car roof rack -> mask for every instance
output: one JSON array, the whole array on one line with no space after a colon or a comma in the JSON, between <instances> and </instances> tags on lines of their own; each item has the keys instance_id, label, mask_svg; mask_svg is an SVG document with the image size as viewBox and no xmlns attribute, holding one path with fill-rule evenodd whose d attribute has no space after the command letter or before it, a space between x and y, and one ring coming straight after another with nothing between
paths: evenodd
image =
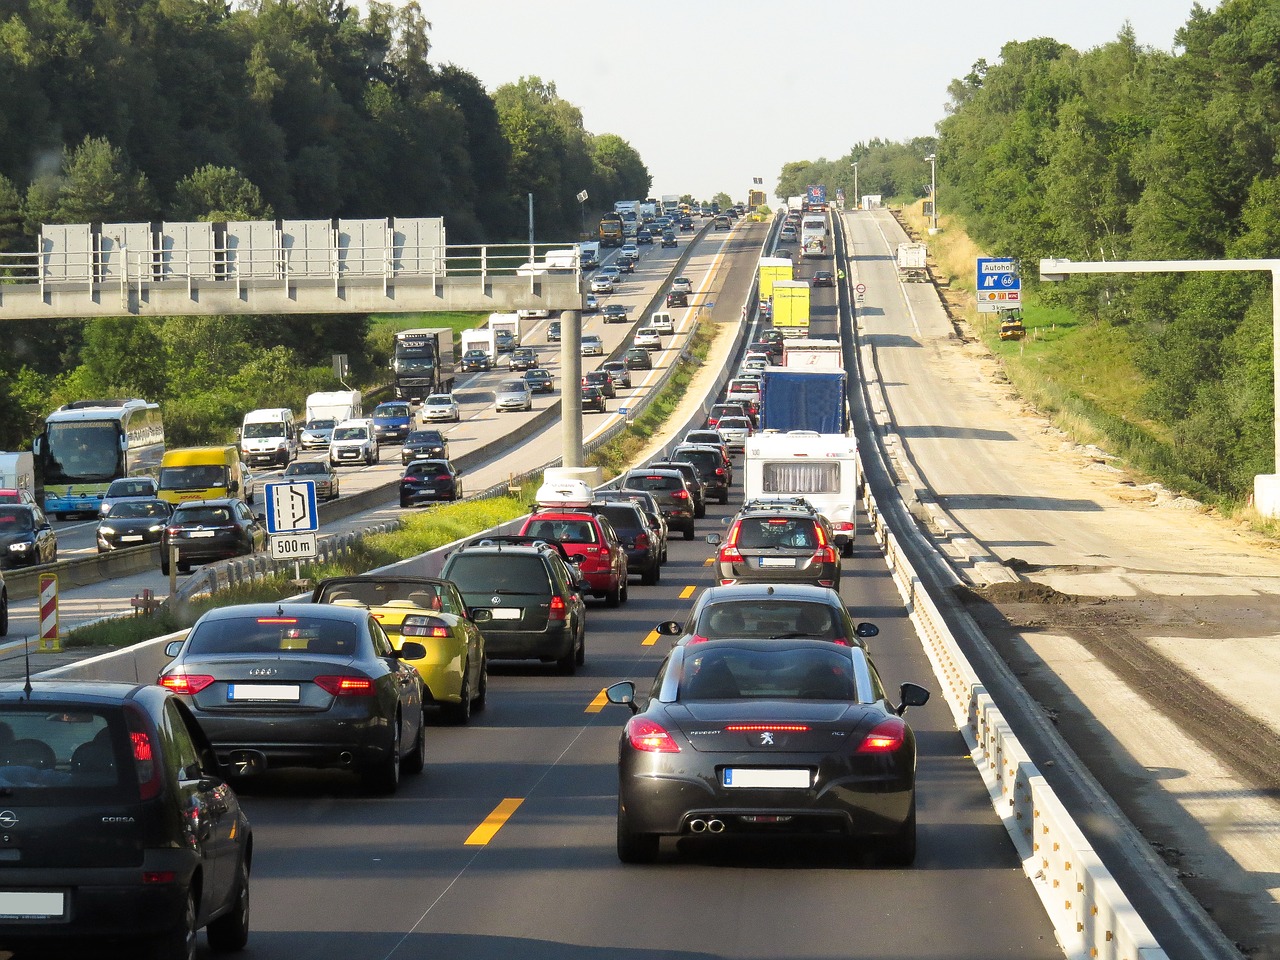
<instances>
[{"instance_id":1,"label":"car roof rack","mask_svg":"<svg viewBox=\"0 0 1280 960\"><path fill-rule=\"evenodd\" d=\"M568 562L572 562L571 556L560 541L544 537L538 537L518 535L486 535L470 539L464 544L463 548L496 546L500 548L504 546L525 546L529 547L553 549L564 559Z\"/></svg>"}]
</instances>

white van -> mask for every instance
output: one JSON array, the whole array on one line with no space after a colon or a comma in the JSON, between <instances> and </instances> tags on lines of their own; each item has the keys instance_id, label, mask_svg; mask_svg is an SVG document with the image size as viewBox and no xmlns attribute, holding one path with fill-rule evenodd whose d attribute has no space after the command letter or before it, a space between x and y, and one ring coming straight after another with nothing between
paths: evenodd
<instances>
[{"instance_id":1,"label":"white van","mask_svg":"<svg viewBox=\"0 0 1280 960\"><path fill-rule=\"evenodd\" d=\"M362 463L372 465L379 462L379 449L372 419L364 418L341 421L335 426L329 448L328 459L331 466L337 466L343 463Z\"/></svg>"},{"instance_id":2,"label":"white van","mask_svg":"<svg viewBox=\"0 0 1280 960\"><path fill-rule=\"evenodd\" d=\"M292 411L287 408L269 408L251 411L245 415L240 433L240 446L244 461L250 465L262 463L286 466L298 457L298 432Z\"/></svg>"}]
</instances>

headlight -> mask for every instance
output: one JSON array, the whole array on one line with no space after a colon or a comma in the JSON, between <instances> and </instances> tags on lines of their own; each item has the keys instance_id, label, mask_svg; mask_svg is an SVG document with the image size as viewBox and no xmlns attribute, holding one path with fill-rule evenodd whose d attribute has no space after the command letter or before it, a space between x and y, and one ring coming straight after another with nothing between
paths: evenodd
<instances>
[{"instance_id":1,"label":"headlight","mask_svg":"<svg viewBox=\"0 0 1280 960\"><path fill-rule=\"evenodd\" d=\"M20 542L22 543L13 543L9 545L9 550L16 553L25 552L32 548L32 544L30 543Z\"/></svg>"},{"instance_id":2,"label":"headlight","mask_svg":"<svg viewBox=\"0 0 1280 960\"><path fill-rule=\"evenodd\" d=\"M103 534L114 535L116 531L111 527L104 525L100 524L98 528L98 533Z\"/></svg>"},{"instance_id":3,"label":"headlight","mask_svg":"<svg viewBox=\"0 0 1280 960\"><path fill-rule=\"evenodd\" d=\"M148 528L148 532L155 533L164 531L164 523L160 523L151 526Z\"/></svg>"}]
</instances>

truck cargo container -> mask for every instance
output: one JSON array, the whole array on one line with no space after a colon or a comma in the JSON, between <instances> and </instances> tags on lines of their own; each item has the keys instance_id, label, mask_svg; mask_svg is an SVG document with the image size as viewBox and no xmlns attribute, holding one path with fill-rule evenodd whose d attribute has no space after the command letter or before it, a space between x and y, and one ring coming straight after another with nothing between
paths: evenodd
<instances>
[{"instance_id":1,"label":"truck cargo container","mask_svg":"<svg viewBox=\"0 0 1280 960\"><path fill-rule=\"evenodd\" d=\"M767 367L762 378L761 395L760 430L786 431L807 430L823 434L847 433L848 427L846 387L847 377L843 370L796 370L784 367Z\"/></svg>"},{"instance_id":2,"label":"truck cargo container","mask_svg":"<svg viewBox=\"0 0 1280 960\"><path fill-rule=\"evenodd\" d=\"M783 355L782 366L789 369L812 370L833 370L842 371L844 368L841 344L835 340L805 339L786 339L783 344Z\"/></svg>"},{"instance_id":3,"label":"truck cargo container","mask_svg":"<svg viewBox=\"0 0 1280 960\"><path fill-rule=\"evenodd\" d=\"M762 257L759 261L759 296L761 300L767 300L772 296L774 283L779 280L791 281L794 276L794 265L791 259L780 257Z\"/></svg>"},{"instance_id":4,"label":"truck cargo container","mask_svg":"<svg viewBox=\"0 0 1280 960\"><path fill-rule=\"evenodd\" d=\"M772 324L786 338L796 337L803 338L807 336L810 320L810 286L806 281L786 280L775 280L773 284L772 301Z\"/></svg>"},{"instance_id":5,"label":"truck cargo container","mask_svg":"<svg viewBox=\"0 0 1280 960\"><path fill-rule=\"evenodd\" d=\"M452 328L416 328L399 332L396 336L394 357L391 364L394 375L394 393L396 398L420 401L432 393L452 393L455 375L456 357Z\"/></svg>"}]
</instances>

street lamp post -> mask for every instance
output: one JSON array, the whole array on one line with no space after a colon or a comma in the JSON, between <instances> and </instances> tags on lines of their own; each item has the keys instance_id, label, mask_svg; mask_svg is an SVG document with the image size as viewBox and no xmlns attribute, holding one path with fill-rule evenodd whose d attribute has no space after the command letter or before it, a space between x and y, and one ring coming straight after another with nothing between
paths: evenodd
<instances>
[{"instance_id":1,"label":"street lamp post","mask_svg":"<svg viewBox=\"0 0 1280 960\"><path fill-rule=\"evenodd\" d=\"M931 153L923 159L930 163L931 169L931 189L930 193L932 217L932 226L929 232L932 236L939 232L938 223L937 188L936 181L936 154Z\"/></svg>"},{"instance_id":2,"label":"street lamp post","mask_svg":"<svg viewBox=\"0 0 1280 960\"><path fill-rule=\"evenodd\" d=\"M852 163L854 174L854 187L855 209L861 209L858 174L858 169L859 163L856 161Z\"/></svg>"}]
</instances>

